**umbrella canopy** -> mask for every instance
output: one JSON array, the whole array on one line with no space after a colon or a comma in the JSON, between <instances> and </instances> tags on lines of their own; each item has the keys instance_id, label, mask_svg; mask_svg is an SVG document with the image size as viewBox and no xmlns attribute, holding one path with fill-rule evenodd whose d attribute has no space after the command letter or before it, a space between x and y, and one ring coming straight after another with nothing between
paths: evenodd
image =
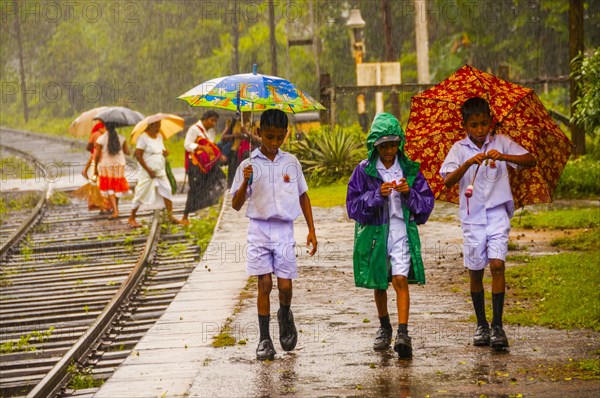
<instances>
[{"instance_id":1,"label":"umbrella canopy","mask_svg":"<svg viewBox=\"0 0 600 398\"><path fill-rule=\"evenodd\" d=\"M70 125L68 129L69 133L77 137L81 137L89 135L95 123L96 116L101 112L109 108L105 106L101 106L84 112L75 119Z\"/></svg>"},{"instance_id":2,"label":"umbrella canopy","mask_svg":"<svg viewBox=\"0 0 600 398\"><path fill-rule=\"evenodd\" d=\"M290 113L296 113L313 110L322 110L327 109L309 95L300 90L293 84L284 78L253 73L227 76L209 80L195 87L178 97L192 106L199 106L214 107L237 111L263 111L269 109L277 109ZM239 91L239 100L237 97Z\"/></svg>"},{"instance_id":3,"label":"umbrella canopy","mask_svg":"<svg viewBox=\"0 0 600 398\"><path fill-rule=\"evenodd\" d=\"M181 131L184 127L184 119L176 115L163 113L158 113L147 117L135 125L131 133L131 143L135 144L139 136L147 129L148 125L156 122L160 122L160 132L165 139L169 138Z\"/></svg>"},{"instance_id":4,"label":"umbrella canopy","mask_svg":"<svg viewBox=\"0 0 600 398\"><path fill-rule=\"evenodd\" d=\"M95 119L101 120L105 123L113 123L120 127L134 125L141 121L145 116L139 112L130 109L125 107L113 106L115 107L109 107L96 115Z\"/></svg>"},{"instance_id":5,"label":"umbrella canopy","mask_svg":"<svg viewBox=\"0 0 600 398\"><path fill-rule=\"evenodd\" d=\"M551 202L553 194L572 149L572 144L551 117L533 90L505 81L466 64L454 74L439 84L413 97L408 125L406 132L407 142L405 149L410 158L421 163L421 169L437 199L451 202L458 203L458 185L450 189L445 188L443 180L439 174L440 167L453 144L465 136L460 109L464 101L472 97L480 97L486 99L489 103L493 119L492 124L495 132L506 135L530 152L537 161L536 167L521 170L509 168L511 188L516 208L530 204Z\"/></svg>"}]
</instances>

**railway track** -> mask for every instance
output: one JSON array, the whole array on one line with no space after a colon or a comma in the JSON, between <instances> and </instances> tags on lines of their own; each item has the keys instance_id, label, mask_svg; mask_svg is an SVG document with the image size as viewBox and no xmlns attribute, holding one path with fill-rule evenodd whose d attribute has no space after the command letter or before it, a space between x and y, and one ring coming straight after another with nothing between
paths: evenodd
<instances>
[{"instance_id":1,"label":"railway track","mask_svg":"<svg viewBox=\"0 0 600 398\"><path fill-rule=\"evenodd\" d=\"M110 221L88 212L86 204L72 199L70 204L63 206L47 204L43 217L17 243L13 243L0 263L0 397L91 396L127 356L132 355L132 349L164 311L179 291L198 262L199 247L193 234L183 228L162 223L159 211L138 213L145 228L131 230L123 220ZM182 211L183 201L181 197L174 200L174 209L177 214ZM129 214L129 202L124 201L120 206L121 214Z\"/></svg>"}]
</instances>

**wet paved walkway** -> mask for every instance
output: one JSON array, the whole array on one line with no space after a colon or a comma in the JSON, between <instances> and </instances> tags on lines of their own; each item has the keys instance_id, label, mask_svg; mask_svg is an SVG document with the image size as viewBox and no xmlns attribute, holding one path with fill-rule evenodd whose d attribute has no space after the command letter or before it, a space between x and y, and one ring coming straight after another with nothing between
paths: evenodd
<instances>
[{"instance_id":1,"label":"wet paved walkway","mask_svg":"<svg viewBox=\"0 0 600 398\"><path fill-rule=\"evenodd\" d=\"M293 309L299 331L298 345L292 353L286 353L279 347L276 317L277 289L271 295L272 335L277 353L275 361L259 362L254 358L258 334L255 285L245 290L244 251L247 222L242 212L235 212L229 205L225 207L207 253L180 294L160 320L139 343L134 352L94 396L108 398L131 397L223 397L296 396L439 397L486 396L599 396L600 386L596 381L554 379L550 370L588 356L600 347L600 334L588 331L566 331L508 325L506 330L512 346L508 353L494 353L488 348L470 346L473 325L469 320L472 311L468 297L466 277L460 256L461 235L454 206L438 203L430 222L420 228L428 281L426 286L411 286L411 314L409 331L413 337L414 357L412 361L399 361L394 352L376 353L370 348L378 323L371 291L353 287L351 254L354 223L348 220L342 207L314 210L320 250L314 258L307 256L304 245L307 229L302 217L295 223L295 230L300 277L294 283ZM212 337L227 322L237 343L230 347L212 348ZM390 312L395 320L395 296L390 288Z\"/></svg>"}]
</instances>

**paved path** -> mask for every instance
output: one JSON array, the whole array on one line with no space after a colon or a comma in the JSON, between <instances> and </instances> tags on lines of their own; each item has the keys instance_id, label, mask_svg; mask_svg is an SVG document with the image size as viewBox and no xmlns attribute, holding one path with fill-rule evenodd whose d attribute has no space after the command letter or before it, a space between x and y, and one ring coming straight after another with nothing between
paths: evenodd
<instances>
[{"instance_id":1,"label":"paved path","mask_svg":"<svg viewBox=\"0 0 600 398\"><path fill-rule=\"evenodd\" d=\"M557 382L539 371L567 365L570 358L577 360L600 348L600 334L587 331L565 331L509 325L506 329L511 343L511 352L499 353L470 345L474 325L469 320L472 311L460 255L461 233L454 216L456 209L452 205L438 204L432 220L421 229L428 281L427 286L412 286L410 330L413 337L414 357L413 361L399 361L393 351L378 354L371 349L373 336L378 325L371 291L353 286L351 254L352 250L353 223L346 219L344 208L314 209L320 249L316 257L310 258L301 244L297 251L300 275L294 286L293 308L300 334L297 348L291 354L282 351L277 340L276 306L272 306L272 329L277 355L274 361L262 363L254 360L258 334L255 287L245 290L244 257L240 251L246 238L246 221L242 212L236 212L226 206L214 236L209 255L197 268L180 294L162 319L153 327L136 348L135 352L102 388L96 397L206 397L311 396L395 396L432 397L524 394L528 396L597 396L600 391L598 382L575 380ZM233 347L211 348L211 336L230 318L231 334L238 341ZM300 218L296 223L296 242L305 242L307 229ZM390 289L390 312L395 319L395 301ZM277 302L276 287L272 295L272 304Z\"/></svg>"}]
</instances>

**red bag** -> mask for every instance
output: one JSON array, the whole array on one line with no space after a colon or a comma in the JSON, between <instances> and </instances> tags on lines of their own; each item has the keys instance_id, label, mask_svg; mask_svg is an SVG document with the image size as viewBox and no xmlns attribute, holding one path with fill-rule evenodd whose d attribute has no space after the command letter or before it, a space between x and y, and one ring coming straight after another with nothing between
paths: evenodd
<instances>
[{"instance_id":1,"label":"red bag","mask_svg":"<svg viewBox=\"0 0 600 398\"><path fill-rule=\"evenodd\" d=\"M199 149L189 155L193 164L199 167L202 173L206 174L211 171L214 166L218 163L221 157L221 151L215 144L208 139L204 130L201 126L197 125L203 134L197 137L196 144L206 147L203 150Z\"/></svg>"}]
</instances>

